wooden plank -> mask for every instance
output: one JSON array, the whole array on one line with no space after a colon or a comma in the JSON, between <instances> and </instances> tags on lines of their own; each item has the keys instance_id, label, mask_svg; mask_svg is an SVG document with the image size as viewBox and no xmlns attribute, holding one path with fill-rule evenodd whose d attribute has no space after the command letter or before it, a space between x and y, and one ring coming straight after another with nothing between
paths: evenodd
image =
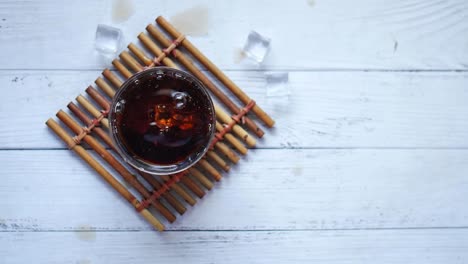
<instances>
[{"instance_id":1,"label":"wooden plank","mask_svg":"<svg viewBox=\"0 0 468 264\"><path fill-rule=\"evenodd\" d=\"M291 94L288 102L285 97L275 98L267 98L265 81L263 72L237 72L227 72L239 85L277 120L276 128L269 130L264 140L259 141L258 147L301 147L399 147L467 148L468 141L468 73L436 72L423 73L417 72L290 72L290 82ZM63 108L97 78L100 72L90 71L62 71L56 72L34 71L0 71L0 87L4 87L3 101L0 105L0 122L6 125L0 126L0 148L63 148L64 146L44 125L45 120L54 115L58 109Z\"/></svg>"},{"instance_id":2,"label":"wooden plank","mask_svg":"<svg viewBox=\"0 0 468 264\"><path fill-rule=\"evenodd\" d=\"M201 200L172 225L166 225L170 230L213 230L338 229L435 227L455 227L468 226L468 209L465 198L468 185L468 150L299 150L272 149L268 150L255 150L237 165ZM152 230L150 226L123 200L85 164L67 150L51 150L47 151L0 151L0 160L2 164L0 190L0 231L47 231L76 230L85 225L100 230Z\"/></svg>"},{"instance_id":3,"label":"wooden plank","mask_svg":"<svg viewBox=\"0 0 468 264\"><path fill-rule=\"evenodd\" d=\"M169 232L165 233L145 232L49 232L3 233L0 237L0 259L2 263L17 264L28 263L31 259L36 263L116 263L173 263L311 263L315 262L339 264L351 263L374 264L420 263L421 261L428 264L443 263L466 263L468 259L468 229L432 229L430 230L374 230L286 232L282 231L254 232Z\"/></svg>"},{"instance_id":4,"label":"wooden plank","mask_svg":"<svg viewBox=\"0 0 468 264\"><path fill-rule=\"evenodd\" d=\"M443 1L406 1L366 0L344 1L335 0L319 1L256 1L240 0L234 5L228 2L219 3L211 0L200 0L195 3L189 0L180 0L176 6L163 1L144 0L135 2L135 13L126 23L113 25L122 28L127 42L136 40L136 36L149 23L153 22L157 15L164 15L169 18L194 6L208 9L203 15L211 17L206 28L207 35L191 37L193 41L210 58L223 69L256 69L256 65L235 64L239 56L239 49L243 45L249 31L256 30L272 38L272 49L264 67L271 69L334 69L338 68L367 69L398 69L402 68L437 69L467 69L468 59L466 44L468 40L468 29L466 19L468 12L468 2L463 0ZM101 69L103 65L102 59L94 51L94 34L98 23L111 24L112 1L80 1L63 5L59 0L20 2L13 0L5 0L0 3L0 69ZM198 21L195 15L193 24Z\"/></svg>"}]
</instances>

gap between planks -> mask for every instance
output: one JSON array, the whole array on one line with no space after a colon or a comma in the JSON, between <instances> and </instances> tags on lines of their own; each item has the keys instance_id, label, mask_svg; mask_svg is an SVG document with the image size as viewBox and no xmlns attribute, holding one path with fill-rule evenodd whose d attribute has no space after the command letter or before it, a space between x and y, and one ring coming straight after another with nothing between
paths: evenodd
<instances>
[{"instance_id":1,"label":"gap between planks","mask_svg":"<svg viewBox=\"0 0 468 264\"><path fill-rule=\"evenodd\" d=\"M468 72L468 68L447 68L435 69L413 68L401 68L397 69L387 68L296 68L281 68L267 69L269 68L254 69L220 68L221 71L226 72L285 72L283 71L292 72L390 72L388 73L397 72L411 72L415 73L419 72L423 73L427 72L431 73L432 72L436 73L439 72L443 73L446 72L464 73ZM0 72L5 71L5 72L18 71L52 71L61 72L59 71L68 72L72 72L76 71L80 72L94 72L92 71L101 72L103 69L93 68L72 68L68 69L54 68L0 68ZM116 72L118 70L113 67L109 67L109 70ZM202 67L201 66L200 70L205 73L209 71Z\"/></svg>"},{"instance_id":2,"label":"gap between planks","mask_svg":"<svg viewBox=\"0 0 468 264\"><path fill-rule=\"evenodd\" d=\"M290 229L285 228L271 229L170 229L170 226L163 232L236 232L310 232L333 232L338 231L343 232L350 231L348 232L361 231L402 231L409 230L407 231L416 230L463 230L468 229L468 226L456 226L452 227L440 226L436 226L432 227L396 227L374 228L326 228L320 229L316 228ZM61 230L43 229L33 230L35 229L1 230L0 233L64 233L87 232L97 232L102 233L115 232L122 233L129 232L127 233L136 232L149 232L153 233L156 231L151 228L133 229L95 229L91 228L86 230L80 229L65 229Z\"/></svg>"}]
</instances>

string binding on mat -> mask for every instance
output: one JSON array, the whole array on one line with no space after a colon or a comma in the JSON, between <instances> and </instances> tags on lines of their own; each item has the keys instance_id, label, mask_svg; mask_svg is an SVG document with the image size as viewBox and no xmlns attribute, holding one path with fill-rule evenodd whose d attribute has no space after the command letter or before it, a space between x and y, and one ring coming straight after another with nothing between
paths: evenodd
<instances>
[{"instance_id":1,"label":"string binding on mat","mask_svg":"<svg viewBox=\"0 0 468 264\"><path fill-rule=\"evenodd\" d=\"M157 57L155 57L151 64L147 66L143 67L142 71L155 66L159 66L162 65L162 60L167 57L171 54L172 56L176 57L176 55L174 51L180 44L185 38L185 35L181 34L177 39L173 40L170 46L164 49L162 49L162 53Z\"/></svg>"},{"instance_id":2,"label":"string binding on mat","mask_svg":"<svg viewBox=\"0 0 468 264\"><path fill-rule=\"evenodd\" d=\"M73 137L72 136L73 142L73 144L69 144L69 149L73 149L75 146L80 144L84 137L91 133L94 127L99 126L101 121L108 115L109 111L109 109L104 109L106 110L101 110L101 114L96 118L92 119L91 123L87 126L83 126L81 132L77 135Z\"/></svg>"},{"instance_id":3,"label":"string binding on mat","mask_svg":"<svg viewBox=\"0 0 468 264\"><path fill-rule=\"evenodd\" d=\"M250 100L249 103L236 114L231 116L232 120L232 121L227 124L222 125L224 126L223 130L219 131L220 132L215 133L215 137L212 142L210 146L211 149L213 149L215 144L219 141L222 140L225 134L230 132L234 126L235 124L240 123L244 124L245 123L244 118L247 113L257 104L254 100Z\"/></svg>"},{"instance_id":4,"label":"string binding on mat","mask_svg":"<svg viewBox=\"0 0 468 264\"><path fill-rule=\"evenodd\" d=\"M140 212L145 209L153 202L158 199L164 194L168 191L169 191L172 186L176 183L180 181L184 176L188 175L188 171L186 169L185 171L172 175L170 180L162 184L162 187L157 190L153 192L151 196L143 200L142 201L136 209L139 213Z\"/></svg>"}]
</instances>

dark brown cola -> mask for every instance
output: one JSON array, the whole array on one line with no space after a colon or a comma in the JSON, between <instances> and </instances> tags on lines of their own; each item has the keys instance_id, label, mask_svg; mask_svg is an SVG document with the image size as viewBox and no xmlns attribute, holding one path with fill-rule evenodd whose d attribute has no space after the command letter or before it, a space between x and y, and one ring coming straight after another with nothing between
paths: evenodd
<instances>
[{"instance_id":1,"label":"dark brown cola","mask_svg":"<svg viewBox=\"0 0 468 264\"><path fill-rule=\"evenodd\" d=\"M212 128L214 121L212 105L210 101L206 99L207 94L194 82L180 76L176 74L152 74L138 79L129 84L125 92L121 93L115 106L115 124L119 140L129 155L149 163L161 165L174 164L184 160L195 152L201 152L206 147L212 135Z\"/></svg>"}]
</instances>

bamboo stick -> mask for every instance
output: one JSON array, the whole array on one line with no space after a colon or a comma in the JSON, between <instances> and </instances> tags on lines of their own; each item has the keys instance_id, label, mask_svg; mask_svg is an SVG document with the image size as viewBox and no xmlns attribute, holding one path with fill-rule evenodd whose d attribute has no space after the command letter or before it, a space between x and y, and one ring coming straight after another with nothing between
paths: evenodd
<instances>
[{"instance_id":1,"label":"bamboo stick","mask_svg":"<svg viewBox=\"0 0 468 264\"><path fill-rule=\"evenodd\" d=\"M196 201L190 194L186 192L184 188L183 189L179 183L174 183L171 187L178 195L190 205L193 206L195 205Z\"/></svg>"},{"instance_id":2,"label":"bamboo stick","mask_svg":"<svg viewBox=\"0 0 468 264\"><path fill-rule=\"evenodd\" d=\"M252 148L256 145L256 141L253 137L249 135L249 133L245 131L242 127L236 124L232 127L232 130L235 134L241 138L243 142L245 142L248 146ZM219 106L215 105L215 112L217 117L222 123L227 124L228 124L233 121L233 119L223 111L220 111L221 108Z\"/></svg>"},{"instance_id":3,"label":"bamboo stick","mask_svg":"<svg viewBox=\"0 0 468 264\"><path fill-rule=\"evenodd\" d=\"M105 98L95 89L91 86L89 86L85 91L101 108L108 111L110 108L110 102Z\"/></svg>"},{"instance_id":4,"label":"bamboo stick","mask_svg":"<svg viewBox=\"0 0 468 264\"><path fill-rule=\"evenodd\" d=\"M196 195L200 198L201 198L205 195L205 191L198 186L193 180L186 176L188 176L188 175L181 178L180 181L186 186Z\"/></svg>"},{"instance_id":5,"label":"bamboo stick","mask_svg":"<svg viewBox=\"0 0 468 264\"><path fill-rule=\"evenodd\" d=\"M222 91L217 88L215 84L194 65L183 53L176 49L175 48L172 52L175 58L205 85L223 104L233 112L236 113L240 112L241 109L226 95ZM154 26L150 24L146 28L149 33L153 37L164 46L167 47L171 45L170 41ZM264 133L261 128L256 125L249 117L245 116L244 115L245 125L259 137L262 137Z\"/></svg>"},{"instance_id":6,"label":"bamboo stick","mask_svg":"<svg viewBox=\"0 0 468 264\"><path fill-rule=\"evenodd\" d=\"M179 183L176 183L172 185L172 189L177 192L177 194L181 196L186 202L192 206L194 206L196 202L196 200L183 188L182 187ZM167 176L161 176L161 178L165 181L166 181L170 178Z\"/></svg>"},{"instance_id":7,"label":"bamboo stick","mask_svg":"<svg viewBox=\"0 0 468 264\"><path fill-rule=\"evenodd\" d=\"M182 215L187 210L185 206L183 206L181 202L174 197L170 192L166 192L162 195L177 212ZM153 190L159 190L162 186L163 185L152 176L146 173L142 172L138 173L155 189Z\"/></svg>"},{"instance_id":8,"label":"bamboo stick","mask_svg":"<svg viewBox=\"0 0 468 264\"><path fill-rule=\"evenodd\" d=\"M146 56L143 51L138 48L135 44L131 43L126 47L142 62L143 62L144 65L149 66L154 62Z\"/></svg>"},{"instance_id":9,"label":"bamboo stick","mask_svg":"<svg viewBox=\"0 0 468 264\"><path fill-rule=\"evenodd\" d=\"M225 154L226 157L232 162L236 164L239 160L240 158L226 145L223 142L219 141L215 144L215 148L219 151Z\"/></svg>"},{"instance_id":10,"label":"bamboo stick","mask_svg":"<svg viewBox=\"0 0 468 264\"><path fill-rule=\"evenodd\" d=\"M230 166L228 164L222 157L218 155L218 153L212 150L208 150L206 154L205 153L205 157L208 157L221 167L226 172L230 170ZM235 156L235 153L234 154Z\"/></svg>"},{"instance_id":11,"label":"bamboo stick","mask_svg":"<svg viewBox=\"0 0 468 264\"><path fill-rule=\"evenodd\" d=\"M201 189L196 187L199 187L193 182L189 182L191 181L190 178L188 182L187 180L189 187L184 181L184 185L186 185L194 194L200 198L201 198L204 196L205 192ZM160 177L166 182L170 180L170 176L165 175ZM192 187L194 187L192 186L196 186L194 189L189 188ZM188 196L193 199L190 195ZM185 178L187 177L183 177L181 178ZM182 198L186 199L185 197ZM179 188L181 188L180 185Z\"/></svg>"},{"instance_id":12,"label":"bamboo stick","mask_svg":"<svg viewBox=\"0 0 468 264\"><path fill-rule=\"evenodd\" d=\"M115 75L108 69L105 69L102 73L103 76L108 80L118 89L120 88L123 82Z\"/></svg>"},{"instance_id":13,"label":"bamboo stick","mask_svg":"<svg viewBox=\"0 0 468 264\"><path fill-rule=\"evenodd\" d=\"M136 190L146 199L150 198L151 194L144 185L139 182L136 177L132 174L120 163L96 140L90 135L86 134L82 139L92 148L116 171ZM73 131L77 135L83 132L83 128L67 114L61 110L57 113L57 117ZM151 203L168 221L172 222L176 220L175 216L162 204L159 201L155 200Z\"/></svg>"},{"instance_id":14,"label":"bamboo stick","mask_svg":"<svg viewBox=\"0 0 468 264\"><path fill-rule=\"evenodd\" d=\"M224 139L236 148L238 152L239 152L243 155L246 155L248 150L239 140L230 133L227 133L224 135ZM220 132L224 129L222 125L217 120L216 123L216 129L219 133Z\"/></svg>"},{"instance_id":15,"label":"bamboo stick","mask_svg":"<svg viewBox=\"0 0 468 264\"><path fill-rule=\"evenodd\" d=\"M105 80L100 77L99 77L95 80L95 84L111 98L114 97L115 93L115 91Z\"/></svg>"},{"instance_id":16,"label":"bamboo stick","mask_svg":"<svg viewBox=\"0 0 468 264\"><path fill-rule=\"evenodd\" d=\"M213 183L209 180L198 170L192 166L188 170L192 176L198 180L203 186L209 190L211 190L213 187Z\"/></svg>"},{"instance_id":17,"label":"bamboo stick","mask_svg":"<svg viewBox=\"0 0 468 264\"><path fill-rule=\"evenodd\" d=\"M245 93L231 80L199 50L186 38L181 42L182 46L208 69L216 78L222 82L224 86L228 88L237 98L245 104L247 104L250 102L251 98ZM179 37L182 34L175 29L168 21L161 16L159 16L156 20L157 23L175 39ZM275 122L270 116L257 105L252 108L252 112L269 127L273 127Z\"/></svg>"},{"instance_id":18,"label":"bamboo stick","mask_svg":"<svg viewBox=\"0 0 468 264\"><path fill-rule=\"evenodd\" d=\"M195 190L190 188L194 186L198 186L189 182L189 186L186 187L190 189L190 191L191 191L199 197L201 198L205 195L204 194L203 190ZM186 195L193 199L188 193L185 192L184 189L177 185L177 183L175 184L173 184L178 186L181 192L183 191L186 193L183 195L180 192L179 195L181 195L189 204L194 205L190 203L191 201L187 201L185 195ZM209 180L206 176L201 173L200 173L197 178L200 181L209 181ZM163 180L167 181L169 178L169 176L165 176L164 175ZM193 202L194 204L195 202L195 200L193 200ZM178 192L175 188L174 190ZM185 183L184 184L185 186Z\"/></svg>"},{"instance_id":19,"label":"bamboo stick","mask_svg":"<svg viewBox=\"0 0 468 264\"><path fill-rule=\"evenodd\" d=\"M220 157L214 151L210 150L209 150L206 155L208 157L212 160L220 167L225 171L227 172L230 170L230 166Z\"/></svg>"},{"instance_id":20,"label":"bamboo stick","mask_svg":"<svg viewBox=\"0 0 468 264\"><path fill-rule=\"evenodd\" d=\"M127 51L123 51L119 56L124 63L131 68L134 72L138 72L142 70L143 70L143 66L134 59Z\"/></svg>"},{"instance_id":21,"label":"bamboo stick","mask_svg":"<svg viewBox=\"0 0 468 264\"><path fill-rule=\"evenodd\" d=\"M98 118L101 114L101 112L92 105L84 96L80 95L76 98L76 99L78 103L80 103L90 114L96 118ZM103 118L101 121L101 124L108 129L109 129L109 122L107 118Z\"/></svg>"},{"instance_id":22,"label":"bamboo stick","mask_svg":"<svg viewBox=\"0 0 468 264\"><path fill-rule=\"evenodd\" d=\"M210 164L204 159L201 159L197 164L210 174L216 181L219 181L222 177L220 173Z\"/></svg>"},{"instance_id":23,"label":"bamboo stick","mask_svg":"<svg viewBox=\"0 0 468 264\"><path fill-rule=\"evenodd\" d=\"M67 106L74 115L76 116L87 126L91 125L92 121L92 119L87 116L78 106L71 102L67 105ZM100 127L94 127L92 131L100 138L111 148L116 152L117 152L117 150L111 139L106 131L105 131Z\"/></svg>"},{"instance_id":24,"label":"bamboo stick","mask_svg":"<svg viewBox=\"0 0 468 264\"><path fill-rule=\"evenodd\" d=\"M143 33L140 33L138 36L139 39L150 52L156 56L160 56L163 52L162 51L148 36ZM163 64L169 67L175 68L179 68L177 66L170 58L166 57L162 60L162 62Z\"/></svg>"},{"instance_id":25,"label":"bamboo stick","mask_svg":"<svg viewBox=\"0 0 468 264\"><path fill-rule=\"evenodd\" d=\"M132 75L132 74L123 64L119 59L114 59L112 62L112 63L114 66L124 77L126 79L130 78Z\"/></svg>"},{"instance_id":26,"label":"bamboo stick","mask_svg":"<svg viewBox=\"0 0 468 264\"><path fill-rule=\"evenodd\" d=\"M140 202L119 182L86 151L83 147L79 145L74 146L74 143L72 139L59 124L52 119L49 119L45 124L50 128L69 146L73 146L72 150L94 169L105 181L109 184L124 198L137 209L140 205ZM164 225L156 218L146 209L139 212L153 227L160 231L164 231Z\"/></svg>"}]
</instances>

